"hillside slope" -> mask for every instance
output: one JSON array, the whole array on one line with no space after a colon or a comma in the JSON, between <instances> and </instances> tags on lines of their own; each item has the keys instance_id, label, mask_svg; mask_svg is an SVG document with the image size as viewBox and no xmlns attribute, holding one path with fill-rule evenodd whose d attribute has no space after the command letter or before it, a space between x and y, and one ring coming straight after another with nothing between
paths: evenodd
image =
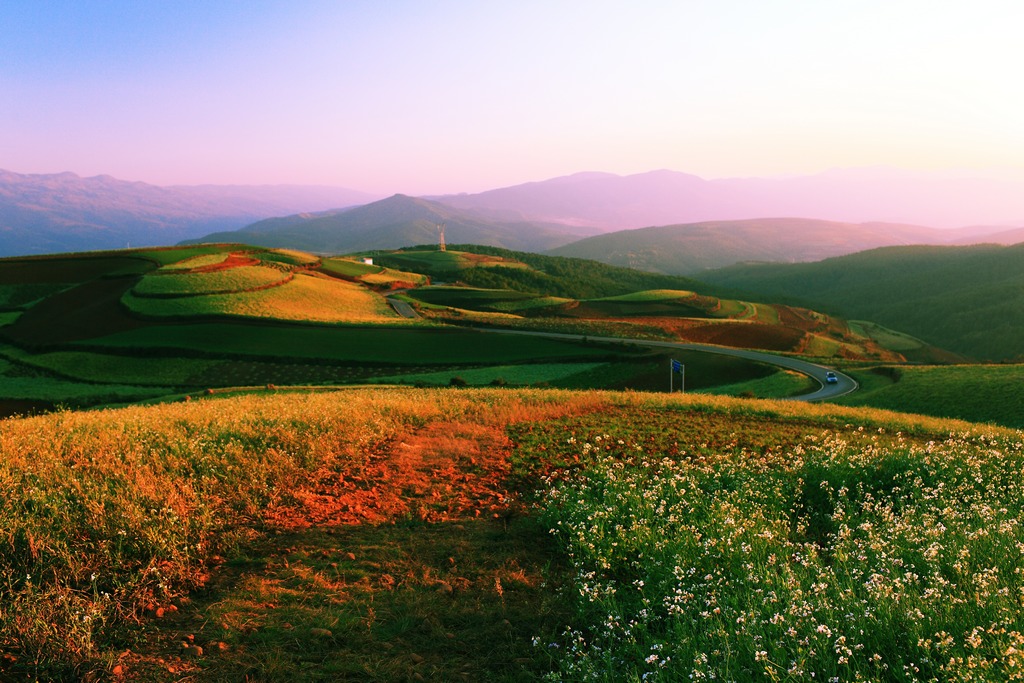
<instances>
[{"instance_id":1,"label":"hillside slope","mask_svg":"<svg viewBox=\"0 0 1024 683\"><path fill-rule=\"evenodd\" d=\"M444 224L447 242L463 242L539 251L555 247L578 238L579 234L566 227L527 222L502 222L427 200L398 194L386 199L343 211L334 211L318 214L301 214L261 221L237 231L214 233L190 242L244 242L260 246L293 248L322 253L344 253L438 243L438 225Z\"/></svg>"},{"instance_id":2,"label":"hillside slope","mask_svg":"<svg viewBox=\"0 0 1024 683\"><path fill-rule=\"evenodd\" d=\"M1021 336L1024 319L1024 243L1012 246L982 245L963 247L914 246L882 248L813 263L740 265L701 275L707 282L758 292L762 297L797 302L852 319L866 318L903 331L936 345L971 357L995 360L1020 358L1024 352Z\"/></svg>"},{"instance_id":3,"label":"hillside slope","mask_svg":"<svg viewBox=\"0 0 1024 683\"><path fill-rule=\"evenodd\" d=\"M719 268L746 261L791 262L813 261L882 246L936 242L942 238L942 231L916 226L879 223L858 224L798 218L763 218L757 219L660 226L620 231L586 238L552 250L550 254L591 259L619 266L670 274L692 275L708 269Z\"/></svg>"}]
</instances>

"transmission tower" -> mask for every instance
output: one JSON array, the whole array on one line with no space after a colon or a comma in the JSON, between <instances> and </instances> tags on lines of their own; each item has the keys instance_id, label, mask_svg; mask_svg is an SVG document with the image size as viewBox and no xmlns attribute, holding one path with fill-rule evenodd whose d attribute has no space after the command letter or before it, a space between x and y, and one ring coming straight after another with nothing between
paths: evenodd
<instances>
[{"instance_id":1,"label":"transmission tower","mask_svg":"<svg viewBox=\"0 0 1024 683\"><path fill-rule=\"evenodd\" d=\"M444 252L446 251L445 232L445 224L443 223L437 225L439 236L439 251Z\"/></svg>"}]
</instances>

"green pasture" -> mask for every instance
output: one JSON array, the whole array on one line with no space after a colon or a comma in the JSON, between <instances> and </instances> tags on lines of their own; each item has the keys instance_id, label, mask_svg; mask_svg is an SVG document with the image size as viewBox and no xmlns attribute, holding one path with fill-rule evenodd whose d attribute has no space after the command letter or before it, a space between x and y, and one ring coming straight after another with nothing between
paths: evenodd
<instances>
[{"instance_id":1,"label":"green pasture","mask_svg":"<svg viewBox=\"0 0 1024 683\"><path fill-rule=\"evenodd\" d=\"M382 254L373 254L374 262L388 267L429 274L444 273L453 273L473 265L462 252L452 251L427 251L401 251Z\"/></svg>"},{"instance_id":2,"label":"green pasture","mask_svg":"<svg viewBox=\"0 0 1024 683\"><path fill-rule=\"evenodd\" d=\"M356 279L370 285L388 285L392 283L403 283L426 284L428 279L425 275L373 265L342 258L325 259L320 268L321 271L334 276Z\"/></svg>"},{"instance_id":3,"label":"green pasture","mask_svg":"<svg viewBox=\"0 0 1024 683\"><path fill-rule=\"evenodd\" d=\"M887 349L898 352L911 351L922 348L925 344L920 340L912 336L869 321L860 320L856 321L850 320L848 324L851 330L857 334L872 339Z\"/></svg>"},{"instance_id":4,"label":"green pasture","mask_svg":"<svg viewBox=\"0 0 1024 683\"><path fill-rule=\"evenodd\" d=\"M20 311L0 311L0 327L10 324L14 322L20 317L21 313Z\"/></svg>"},{"instance_id":5,"label":"green pasture","mask_svg":"<svg viewBox=\"0 0 1024 683\"><path fill-rule=\"evenodd\" d=\"M760 322L776 325L780 324L778 311L774 306L756 303L752 305L755 311L754 316L755 319Z\"/></svg>"},{"instance_id":6,"label":"green pasture","mask_svg":"<svg viewBox=\"0 0 1024 683\"><path fill-rule=\"evenodd\" d=\"M695 294L691 291L681 290L671 290L661 289L659 290L646 290L620 295L595 299L595 301L649 302L653 302L672 301L689 298Z\"/></svg>"},{"instance_id":7,"label":"green pasture","mask_svg":"<svg viewBox=\"0 0 1024 683\"><path fill-rule=\"evenodd\" d=\"M933 416L991 423L1024 430L1024 364L1000 365L908 366L885 366L876 371L854 370L849 373L861 383L861 390L837 401L845 405L868 406Z\"/></svg>"},{"instance_id":8,"label":"green pasture","mask_svg":"<svg viewBox=\"0 0 1024 683\"><path fill-rule=\"evenodd\" d=\"M781 370L766 377L709 388L701 391L718 395L757 397L755 398L776 398L794 396L813 392L819 387L818 383L805 375L787 370Z\"/></svg>"},{"instance_id":9,"label":"green pasture","mask_svg":"<svg viewBox=\"0 0 1024 683\"><path fill-rule=\"evenodd\" d=\"M0 285L0 308L21 308L26 307L46 297L66 289L70 285L62 283L34 283L30 284L8 284Z\"/></svg>"},{"instance_id":10,"label":"green pasture","mask_svg":"<svg viewBox=\"0 0 1024 683\"><path fill-rule=\"evenodd\" d=\"M230 252L225 251L220 253L206 254L193 256L176 262L161 266L158 272L162 274L175 271L206 267L216 265L222 263L231 255Z\"/></svg>"},{"instance_id":11,"label":"green pasture","mask_svg":"<svg viewBox=\"0 0 1024 683\"><path fill-rule=\"evenodd\" d=\"M88 346L98 348L134 349L142 354L154 349L175 349L204 355L317 359L340 361L404 364L469 364L551 359L586 359L607 355L609 350L559 340L487 333L461 329L376 327L343 327L261 324L197 323L134 329L87 341Z\"/></svg>"},{"instance_id":12,"label":"green pasture","mask_svg":"<svg viewBox=\"0 0 1024 683\"><path fill-rule=\"evenodd\" d=\"M65 256L32 257L0 259L0 285L31 285L44 283L69 285L86 282L102 277L116 275L140 275L153 269L153 263L145 258L133 252L116 253L111 252L98 254L84 254Z\"/></svg>"},{"instance_id":13,"label":"green pasture","mask_svg":"<svg viewBox=\"0 0 1024 683\"><path fill-rule=\"evenodd\" d=\"M490 308L496 311L513 313L530 312L540 309L557 307L566 305L574 301L573 299L551 296L539 296L526 299L500 301L490 304Z\"/></svg>"},{"instance_id":14,"label":"green pasture","mask_svg":"<svg viewBox=\"0 0 1024 683\"><path fill-rule=\"evenodd\" d=\"M139 297L130 292L121 299L130 310L149 316L184 318L199 316L226 316L336 324L421 324L398 316L381 296L357 284L325 276L315 276L299 273L276 286L226 293L211 293L201 296L159 297Z\"/></svg>"},{"instance_id":15,"label":"green pasture","mask_svg":"<svg viewBox=\"0 0 1024 683\"><path fill-rule=\"evenodd\" d=\"M60 375L68 379L95 383L116 382L140 386L151 386L166 387L192 384L191 379L221 361L204 359L164 357L147 357L76 351L64 351L36 354L29 354L12 347L3 347L0 352L9 357L18 359L23 364Z\"/></svg>"},{"instance_id":16,"label":"green pasture","mask_svg":"<svg viewBox=\"0 0 1024 683\"><path fill-rule=\"evenodd\" d=\"M174 391L168 387L135 385L128 381L114 381L106 383L91 383L56 377L10 361L0 357L0 399L13 399L36 400L71 406L71 407L93 405L100 403L118 403L138 401L153 397L166 395Z\"/></svg>"},{"instance_id":17,"label":"green pasture","mask_svg":"<svg viewBox=\"0 0 1024 683\"><path fill-rule=\"evenodd\" d=\"M497 303L526 301L536 299L535 295L512 290L446 286L431 286L418 288L409 292L411 298L431 304L467 309L490 308L492 304Z\"/></svg>"},{"instance_id":18,"label":"green pasture","mask_svg":"<svg viewBox=\"0 0 1024 683\"><path fill-rule=\"evenodd\" d=\"M131 252L140 257L154 261L163 266L196 257L214 254L228 253L246 247L238 244L214 244L210 245L201 245L190 247L171 247L139 250Z\"/></svg>"},{"instance_id":19,"label":"green pasture","mask_svg":"<svg viewBox=\"0 0 1024 683\"><path fill-rule=\"evenodd\" d=\"M395 375L373 379L373 383L397 383L439 386L449 385L453 378L458 378L471 386L483 386L497 383L518 386L526 386L544 383L552 383L579 373L591 371L606 366L606 363L582 362L580 363L545 363L491 366L478 368L455 369L449 371Z\"/></svg>"},{"instance_id":20,"label":"green pasture","mask_svg":"<svg viewBox=\"0 0 1024 683\"><path fill-rule=\"evenodd\" d=\"M384 270L383 266L377 265L366 264L360 261L356 261L344 258L331 258L324 259L320 267L322 271L332 275L356 278L369 274L379 273Z\"/></svg>"},{"instance_id":21,"label":"green pasture","mask_svg":"<svg viewBox=\"0 0 1024 683\"><path fill-rule=\"evenodd\" d=\"M305 266L315 264L320 260L317 256L302 251L286 249L271 249L259 252L253 255L263 261L276 262L294 266Z\"/></svg>"},{"instance_id":22,"label":"green pasture","mask_svg":"<svg viewBox=\"0 0 1024 683\"><path fill-rule=\"evenodd\" d=\"M833 339L811 334L807 339L803 354L810 357L821 358L825 358L834 357L841 347L841 343Z\"/></svg>"},{"instance_id":23,"label":"green pasture","mask_svg":"<svg viewBox=\"0 0 1024 683\"><path fill-rule=\"evenodd\" d=\"M737 300L726 299L722 299L718 310L713 313L718 317L733 318L739 318L746 317L752 314L751 305Z\"/></svg>"},{"instance_id":24,"label":"green pasture","mask_svg":"<svg viewBox=\"0 0 1024 683\"><path fill-rule=\"evenodd\" d=\"M134 295L141 297L189 296L208 294L239 292L270 286L284 281L290 276L276 268L264 266L241 266L233 268L199 273L168 273L152 274L145 277L132 289Z\"/></svg>"}]
</instances>

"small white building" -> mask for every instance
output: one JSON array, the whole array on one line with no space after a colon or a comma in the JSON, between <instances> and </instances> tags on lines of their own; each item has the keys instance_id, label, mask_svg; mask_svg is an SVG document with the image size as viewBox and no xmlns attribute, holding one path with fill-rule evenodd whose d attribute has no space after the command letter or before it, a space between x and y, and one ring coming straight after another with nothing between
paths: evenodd
<instances>
[{"instance_id":1,"label":"small white building","mask_svg":"<svg viewBox=\"0 0 1024 683\"><path fill-rule=\"evenodd\" d=\"M373 265L373 258L369 257L364 257L362 260L364 264L369 265Z\"/></svg>"}]
</instances>

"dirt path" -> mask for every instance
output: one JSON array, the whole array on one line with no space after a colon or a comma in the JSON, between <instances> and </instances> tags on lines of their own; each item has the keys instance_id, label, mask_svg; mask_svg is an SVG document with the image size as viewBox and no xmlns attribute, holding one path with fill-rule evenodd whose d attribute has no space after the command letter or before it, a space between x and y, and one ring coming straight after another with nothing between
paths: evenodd
<instances>
[{"instance_id":1,"label":"dirt path","mask_svg":"<svg viewBox=\"0 0 1024 683\"><path fill-rule=\"evenodd\" d=\"M503 485L509 471L508 460L509 442L502 428L466 422L439 422L397 437L384 452L368 454L366 464L360 472L343 474L324 469L317 473L313 486L291 492L290 500L267 510L267 520L273 526L289 530L320 526L336 526L367 523L378 524L408 519L430 522L439 522L505 514L510 496Z\"/></svg>"},{"instance_id":2,"label":"dirt path","mask_svg":"<svg viewBox=\"0 0 1024 683\"><path fill-rule=\"evenodd\" d=\"M311 485L298 489L267 511L268 530L240 548L214 572L206 591L149 615L146 639L119 657L113 679L145 682L255 680L323 681L332 680L537 681L548 665L546 652L533 646L533 638L566 621L545 584L553 558L546 542L524 518L509 519L511 495L505 490L511 447L503 426L444 420L401 434L369 455L360 471L321 470Z\"/></svg>"}]
</instances>

